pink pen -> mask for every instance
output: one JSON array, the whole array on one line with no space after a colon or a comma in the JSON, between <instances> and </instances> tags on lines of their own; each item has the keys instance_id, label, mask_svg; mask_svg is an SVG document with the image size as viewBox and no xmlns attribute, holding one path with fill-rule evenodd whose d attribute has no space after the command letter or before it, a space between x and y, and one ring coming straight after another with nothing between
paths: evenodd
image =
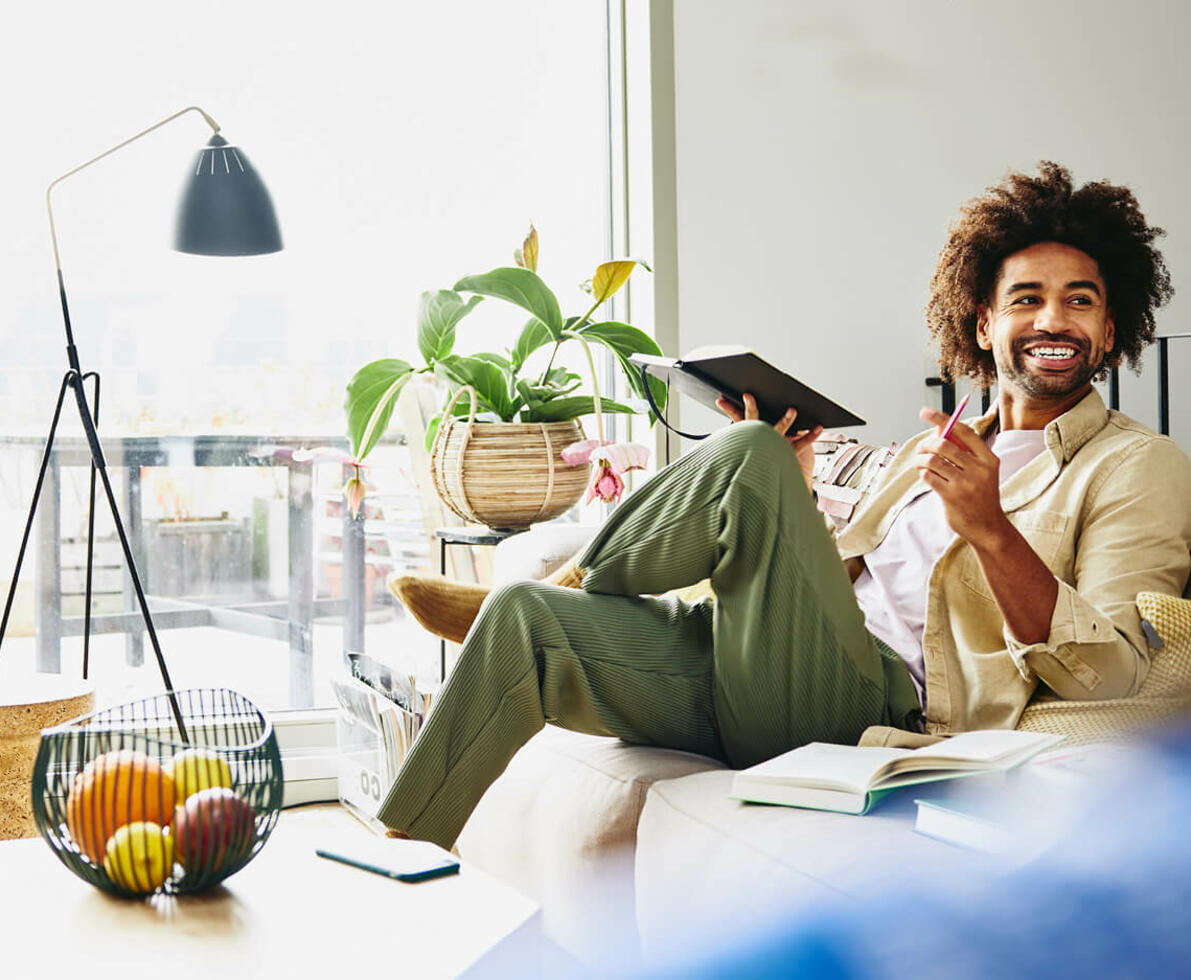
<instances>
[{"instance_id":1,"label":"pink pen","mask_svg":"<svg viewBox=\"0 0 1191 980\"><path fill-rule=\"evenodd\" d=\"M971 390L962 399L949 419L941 436L944 440L948 440L958 420L966 407L971 396Z\"/></svg>"}]
</instances>

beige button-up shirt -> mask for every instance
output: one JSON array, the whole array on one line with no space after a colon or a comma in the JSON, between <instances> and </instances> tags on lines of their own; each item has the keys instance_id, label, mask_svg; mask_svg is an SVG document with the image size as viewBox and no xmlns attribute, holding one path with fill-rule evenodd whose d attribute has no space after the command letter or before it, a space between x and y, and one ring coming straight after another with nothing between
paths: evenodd
<instances>
[{"instance_id":1,"label":"beige button-up shirt","mask_svg":"<svg viewBox=\"0 0 1191 980\"><path fill-rule=\"evenodd\" d=\"M956 535L933 567L928 585L924 641L926 732L937 735L982 728L1012 728L1041 683L1065 699L1090 700L1124 697L1137 692L1149 668L1148 647L1133 600L1140 590L1182 595L1191 572L1191 460L1170 440L1117 412L1107 410L1095 389L1069 411L1045 427L1046 449L1000 487L1002 509L1058 580L1059 592L1047 640L1023 645L1010 634L972 548ZM850 565L877 545L913 494L919 478L914 463L921 442L935 433L933 429L912 438L898 452L861 511L837 539L840 555ZM973 425L983 437L997 419L996 408Z\"/></svg>"}]
</instances>

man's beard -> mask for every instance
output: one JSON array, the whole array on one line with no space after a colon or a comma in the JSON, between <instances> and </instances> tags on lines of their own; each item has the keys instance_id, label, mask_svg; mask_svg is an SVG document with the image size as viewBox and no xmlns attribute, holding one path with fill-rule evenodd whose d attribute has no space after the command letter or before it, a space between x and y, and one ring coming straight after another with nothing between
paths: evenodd
<instances>
[{"instance_id":1,"label":"man's beard","mask_svg":"<svg viewBox=\"0 0 1191 980\"><path fill-rule=\"evenodd\" d=\"M1103 352L1093 362L1091 344L1085 337L1065 337L1064 341L1077 347L1079 351L1080 361L1073 370L1052 374L1033 371L1027 366L1025 348L1046 343L1053 338L1045 334L1019 338L1012 345L1010 364L997 364L999 373L1025 393L1037 397L1056 397L1069 394L1087 385L1101 368L1104 358Z\"/></svg>"}]
</instances>

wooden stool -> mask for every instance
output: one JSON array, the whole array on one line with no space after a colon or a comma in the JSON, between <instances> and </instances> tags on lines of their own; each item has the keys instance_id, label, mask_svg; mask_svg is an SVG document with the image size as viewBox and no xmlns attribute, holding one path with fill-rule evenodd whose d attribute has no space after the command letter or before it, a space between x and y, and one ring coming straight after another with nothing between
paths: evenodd
<instances>
[{"instance_id":1,"label":"wooden stool","mask_svg":"<svg viewBox=\"0 0 1191 980\"><path fill-rule=\"evenodd\" d=\"M94 710L94 689L91 683L75 677L68 678L55 674L35 674L14 680L10 678L0 688L0 839L35 837L37 833L32 810L32 773L42 731Z\"/></svg>"}]
</instances>

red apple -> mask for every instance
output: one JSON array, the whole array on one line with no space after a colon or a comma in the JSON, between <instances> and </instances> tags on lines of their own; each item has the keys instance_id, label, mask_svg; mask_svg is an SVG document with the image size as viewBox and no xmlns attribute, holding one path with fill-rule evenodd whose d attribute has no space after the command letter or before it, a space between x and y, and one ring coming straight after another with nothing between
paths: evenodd
<instances>
[{"instance_id":1,"label":"red apple","mask_svg":"<svg viewBox=\"0 0 1191 980\"><path fill-rule=\"evenodd\" d=\"M192 794L176 809L173 824L176 859L183 865L188 875L204 875L228 865L237 865L248 855L255 838L255 812L251 805L231 789L224 787L213 787Z\"/></svg>"}]
</instances>

